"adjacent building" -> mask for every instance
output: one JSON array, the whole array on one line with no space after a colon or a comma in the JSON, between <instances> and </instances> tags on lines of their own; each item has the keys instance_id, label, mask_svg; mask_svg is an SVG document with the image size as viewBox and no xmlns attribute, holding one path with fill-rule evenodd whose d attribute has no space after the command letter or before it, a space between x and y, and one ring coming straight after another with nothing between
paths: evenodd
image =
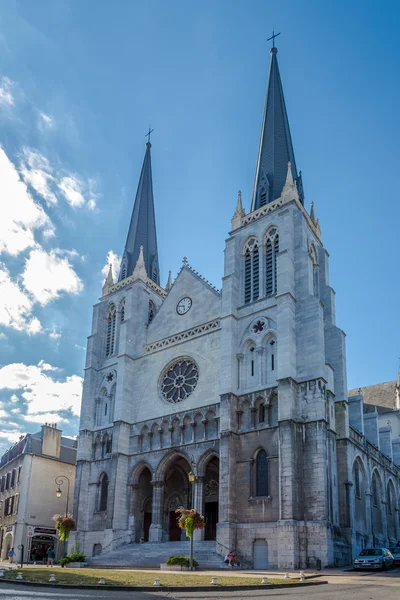
<instances>
[{"instance_id":1,"label":"adjacent building","mask_svg":"<svg viewBox=\"0 0 400 600\"><path fill-rule=\"evenodd\" d=\"M260 568L295 568L322 565L347 565L363 545L392 544L399 538L400 467L393 441L374 415L364 412L362 399L348 400L345 335L335 321L335 294L329 279L329 258L313 203L306 209L301 172L297 170L276 51L273 47L250 212L245 214L240 191L225 244L225 260L221 291L215 288L185 259L174 283L171 274L165 287L160 286L151 165L151 145L148 141L118 280L114 282L111 268L104 285L101 300L94 306L92 328L88 341L80 427L74 507L78 530L73 537L88 556L104 555L125 544L124 555L129 564L129 545L144 542L161 544L182 539L174 510L181 505L192 505L206 516L207 527L197 536L212 543L221 555L234 548L244 564ZM193 489L187 475L194 473ZM193 217L193 227L201 226Z\"/></svg>"},{"instance_id":2,"label":"adjacent building","mask_svg":"<svg viewBox=\"0 0 400 600\"><path fill-rule=\"evenodd\" d=\"M0 466L0 558L5 561L12 546L20 560L21 553L20 545L24 545L24 561L40 561L46 550L50 547L54 549L57 556L61 550L54 522L51 518L56 514L65 514L67 502L68 484L69 479L69 503L71 507L75 474L76 454L76 440L64 437L55 424L45 424L39 433L25 435L1 457ZM56 484L55 479L60 476L63 481L60 486ZM61 488L61 497L57 498L57 488Z\"/></svg>"}]
</instances>

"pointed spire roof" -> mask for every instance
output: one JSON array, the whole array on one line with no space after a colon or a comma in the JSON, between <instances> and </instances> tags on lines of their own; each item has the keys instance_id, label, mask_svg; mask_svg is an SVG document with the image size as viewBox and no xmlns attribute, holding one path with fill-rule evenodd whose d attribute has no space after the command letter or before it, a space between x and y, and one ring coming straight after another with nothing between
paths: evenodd
<instances>
[{"instance_id":1,"label":"pointed spire roof","mask_svg":"<svg viewBox=\"0 0 400 600\"><path fill-rule=\"evenodd\" d=\"M289 161L291 165L291 169L294 181L296 181L300 199L303 204L303 194L301 182L301 174L298 176L295 160L287 114L277 58L277 48L273 47L270 52L271 58L267 91L260 141L251 211L253 211L270 202L280 197L286 181Z\"/></svg>"},{"instance_id":2,"label":"pointed spire roof","mask_svg":"<svg viewBox=\"0 0 400 600\"><path fill-rule=\"evenodd\" d=\"M138 260L141 246L143 247L143 257L146 271L149 277L159 285L159 268L155 217L152 178L151 159L151 144L148 140L146 144L146 150L136 195L136 197L121 265L119 280L124 279L132 274Z\"/></svg>"},{"instance_id":3,"label":"pointed spire roof","mask_svg":"<svg viewBox=\"0 0 400 600\"><path fill-rule=\"evenodd\" d=\"M172 279L172 275L171 270L169 272L167 284L166 284L165 289L168 293L170 291L173 285Z\"/></svg>"},{"instance_id":4,"label":"pointed spire roof","mask_svg":"<svg viewBox=\"0 0 400 600\"><path fill-rule=\"evenodd\" d=\"M104 296L108 294L111 287L114 283L112 269L112 264L110 264L108 274L104 282L102 290L102 295Z\"/></svg>"}]
</instances>

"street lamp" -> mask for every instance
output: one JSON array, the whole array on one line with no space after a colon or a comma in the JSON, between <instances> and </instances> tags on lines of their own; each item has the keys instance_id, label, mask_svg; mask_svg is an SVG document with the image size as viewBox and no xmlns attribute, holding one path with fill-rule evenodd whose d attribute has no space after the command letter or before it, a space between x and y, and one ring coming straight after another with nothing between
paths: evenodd
<instances>
[{"instance_id":1,"label":"street lamp","mask_svg":"<svg viewBox=\"0 0 400 600\"><path fill-rule=\"evenodd\" d=\"M195 480L195 476L193 472L191 470L188 474L188 479L191 486L191 510L193 510L193 496L194 498L193 489L193 485ZM193 543L194 531L192 531L192 534L190 538L190 571L193 571Z\"/></svg>"},{"instance_id":2,"label":"street lamp","mask_svg":"<svg viewBox=\"0 0 400 600\"><path fill-rule=\"evenodd\" d=\"M55 482L58 486L58 488L56 491L56 496L57 498L61 498L62 494L61 486L65 483L65 479L67 482L67 490L66 505L66 509L65 513L66 517L68 516L69 498L70 485L70 481L68 477L64 475L60 475L62 476L58 476L55 478Z\"/></svg>"},{"instance_id":3,"label":"street lamp","mask_svg":"<svg viewBox=\"0 0 400 600\"><path fill-rule=\"evenodd\" d=\"M58 489L56 491L56 497L59 499L62 495L62 491L61 487L67 480L67 492L66 503L65 516L68 517L69 496L70 488L70 481L68 477L64 475L60 475L62 476L58 476L55 478L55 482L58 486ZM63 547L64 545L64 554L66 555L67 546L67 542L64 542Z\"/></svg>"}]
</instances>

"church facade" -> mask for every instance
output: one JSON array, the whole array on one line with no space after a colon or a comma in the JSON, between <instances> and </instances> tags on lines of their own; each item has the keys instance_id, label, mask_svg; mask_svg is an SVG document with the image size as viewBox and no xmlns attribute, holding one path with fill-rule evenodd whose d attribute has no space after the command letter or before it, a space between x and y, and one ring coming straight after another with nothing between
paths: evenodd
<instances>
[{"instance_id":1,"label":"church facade","mask_svg":"<svg viewBox=\"0 0 400 600\"><path fill-rule=\"evenodd\" d=\"M362 400L348 402L344 332L336 325L334 292L329 281L328 256L313 209L306 211L301 174L297 171L277 58L277 49L273 47L251 209L245 214L240 192L225 248L225 263L221 290L217 290L190 266L186 258L174 283L170 276L164 289L160 285L151 167L151 145L148 141L118 281L114 282L111 270L104 284L101 301L94 306L92 331L88 341L79 438L74 507L78 530L73 537L89 557L106 553L124 544L173 542L182 539L174 511L179 506L194 507L206 517L206 529L196 533L198 539L213 540L220 555L233 548L247 566L294 568L347 564L361 548L377 544L393 545L400 537L400 469L389 438L376 424L374 441L369 441Z\"/></svg>"}]
</instances>

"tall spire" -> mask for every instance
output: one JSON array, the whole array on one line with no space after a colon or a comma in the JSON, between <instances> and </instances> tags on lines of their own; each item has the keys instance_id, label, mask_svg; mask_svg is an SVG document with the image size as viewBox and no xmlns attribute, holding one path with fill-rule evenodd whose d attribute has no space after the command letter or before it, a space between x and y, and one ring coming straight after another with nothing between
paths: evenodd
<instances>
[{"instance_id":1,"label":"tall spire","mask_svg":"<svg viewBox=\"0 0 400 600\"><path fill-rule=\"evenodd\" d=\"M138 260L141 246L143 247L143 257L146 270L149 277L159 285L159 269L157 243L155 217L153 193L151 161L151 144L149 140L146 144L146 149L134 206L121 265L119 280L124 279L132 274Z\"/></svg>"},{"instance_id":2,"label":"tall spire","mask_svg":"<svg viewBox=\"0 0 400 600\"><path fill-rule=\"evenodd\" d=\"M303 193L301 181L301 174L298 176L295 160L282 86L277 59L277 48L273 47L270 51L271 59L267 91L260 141L251 211L252 211L280 197L286 180L289 161L291 165L293 178L296 182L301 202L303 203Z\"/></svg>"}]
</instances>

